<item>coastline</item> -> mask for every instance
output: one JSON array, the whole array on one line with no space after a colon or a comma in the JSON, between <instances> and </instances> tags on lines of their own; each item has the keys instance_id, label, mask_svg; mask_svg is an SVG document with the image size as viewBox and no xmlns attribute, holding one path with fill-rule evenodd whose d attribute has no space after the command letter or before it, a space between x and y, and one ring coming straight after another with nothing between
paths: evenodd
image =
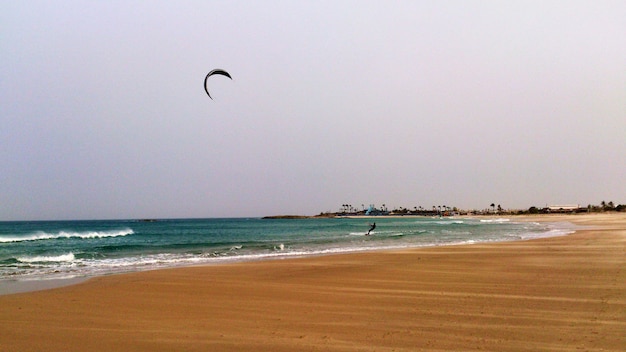
<instances>
[{"instance_id":1,"label":"coastline","mask_svg":"<svg viewBox=\"0 0 626 352\"><path fill-rule=\"evenodd\" d=\"M189 266L218 265L228 262L243 262L342 254L450 245L467 243L494 242L517 240L526 240L531 238L560 236L573 232L577 226L567 221L558 222L544 216L545 223L551 230L544 228L534 235L532 230L519 232L520 219L492 216L435 217L416 215L387 215L383 216L355 216L337 217L344 224L354 224L353 220L362 221L381 221L383 225L388 221L402 220L398 224L406 223L412 228L387 228L387 233L372 237L372 241L353 241L353 244L341 243L328 247L292 249L299 245L286 239L280 239L274 247L274 253L252 253L242 254L238 251L231 256L232 248L241 249L242 243L232 242L227 257L217 258L221 252L215 252L207 257L200 256L191 261L184 258L181 262L178 257L163 258L146 257L137 262L120 260L117 267L111 262L105 267L98 267L96 263L83 262L81 257L75 262L75 252L81 253L90 249L71 248L60 252L65 255L46 257L34 256L37 260L51 258L60 261L61 265L48 270L51 275L38 275L23 276L16 272L4 276L0 281L0 295L42 290L69 285L96 277ZM475 224L484 223L509 224L518 224L518 229L500 230L501 236L491 236L499 233L479 230L460 230L457 224L463 224L469 221ZM136 232L141 234L146 232L136 228L132 231L128 224L114 225L126 229L121 231L74 230L67 232L79 238L96 234L104 236L117 235ZM327 218L281 215L276 217L266 217L262 219L280 219L327 220L319 224L313 224L314 228L324 229L329 225ZM355 228L348 225L343 230L350 233L349 239L360 233ZM300 224L287 220L269 226L282 228L287 224ZM59 235L53 230L42 230L52 238ZM442 225L455 227L437 234ZM434 224L434 228L422 229L422 221L427 224ZM400 240L406 234L409 235L407 243ZM282 246L284 241L285 247L276 252L278 243ZM141 222L156 222L160 220L137 220ZM528 229L539 226L538 222L534 222ZM290 227L290 231L299 231L297 227ZM430 233L436 235L429 237L421 234ZM461 233L461 237L454 237L455 232ZM475 237L483 232L486 237ZM63 266L65 262L73 264ZM418 223L418 230L413 231ZM258 224L252 228L257 229ZM334 222L330 227L335 227ZM467 240L462 239L467 235Z\"/></svg>"},{"instance_id":2,"label":"coastline","mask_svg":"<svg viewBox=\"0 0 626 352\"><path fill-rule=\"evenodd\" d=\"M496 351L583 350L619 351L626 345L626 275L624 271L626 243L626 213L615 214L524 216L525 221L567 221L587 227L570 235L524 241L419 248L168 269L99 277L74 285L43 291L0 296L0 318L3 322L0 338L6 350L129 351L155 350L304 351L320 349L337 351L376 350L402 351L431 350L445 351L483 349Z\"/></svg>"}]
</instances>

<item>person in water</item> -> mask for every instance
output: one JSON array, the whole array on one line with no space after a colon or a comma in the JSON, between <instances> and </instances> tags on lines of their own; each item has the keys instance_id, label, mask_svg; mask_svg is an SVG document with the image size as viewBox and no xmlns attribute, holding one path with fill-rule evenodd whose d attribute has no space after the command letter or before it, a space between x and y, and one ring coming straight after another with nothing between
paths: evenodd
<instances>
[{"instance_id":1,"label":"person in water","mask_svg":"<svg viewBox=\"0 0 626 352\"><path fill-rule=\"evenodd\" d=\"M370 235L370 232L376 228L376 224L374 223L372 224L371 225L371 226L366 235Z\"/></svg>"}]
</instances>

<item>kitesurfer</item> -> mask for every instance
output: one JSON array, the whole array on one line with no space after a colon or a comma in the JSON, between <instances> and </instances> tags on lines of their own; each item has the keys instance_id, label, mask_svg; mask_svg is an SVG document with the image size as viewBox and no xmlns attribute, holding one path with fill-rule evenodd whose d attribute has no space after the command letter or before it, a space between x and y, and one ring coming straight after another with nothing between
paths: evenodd
<instances>
[{"instance_id":1,"label":"kitesurfer","mask_svg":"<svg viewBox=\"0 0 626 352\"><path fill-rule=\"evenodd\" d=\"M372 231L376 228L376 224L374 223L372 224L370 224L370 228L367 233L366 236L370 235L371 230Z\"/></svg>"}]
</instances>

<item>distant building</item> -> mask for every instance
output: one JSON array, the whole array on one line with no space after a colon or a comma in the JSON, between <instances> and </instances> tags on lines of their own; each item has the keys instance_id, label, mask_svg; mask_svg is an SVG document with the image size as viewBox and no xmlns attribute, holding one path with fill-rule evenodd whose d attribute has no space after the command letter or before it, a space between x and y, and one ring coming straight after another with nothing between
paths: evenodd
<instances>
[{"instance_id":1,"label":"distant building","mask_svg":"<svg viewBox=\"0 0 626 352\"><path fill-rule=\"evenodd\" d=\"M580 205L576 204L577 205L549 205L544 209L551 213L569 213L573 212L586 211L586 208L581 208Z\"/></svg>"}]
</instances>

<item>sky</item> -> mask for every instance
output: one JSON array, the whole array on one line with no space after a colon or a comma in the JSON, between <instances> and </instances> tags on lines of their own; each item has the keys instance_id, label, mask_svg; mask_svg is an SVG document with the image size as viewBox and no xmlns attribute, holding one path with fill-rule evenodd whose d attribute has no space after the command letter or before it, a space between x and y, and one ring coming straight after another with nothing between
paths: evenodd
<instances>
[{"instance_id":1,"label":"sky","mask_svg":"<svg viewBox=\"0 0 626 352\"><path fill-rule=\"evenodd\" d=\"M0 220L248 217L283 214L313 215L340 209L343 204L411 208L444 205L467 209L485 209L493 202L509 210L556 204L626 204L626 1L187 1L0 1ZM233 79L215 75L209 79L210 99L202 86L206 74L217 67L228 71Z\"/></svg>"}]
</instances>

